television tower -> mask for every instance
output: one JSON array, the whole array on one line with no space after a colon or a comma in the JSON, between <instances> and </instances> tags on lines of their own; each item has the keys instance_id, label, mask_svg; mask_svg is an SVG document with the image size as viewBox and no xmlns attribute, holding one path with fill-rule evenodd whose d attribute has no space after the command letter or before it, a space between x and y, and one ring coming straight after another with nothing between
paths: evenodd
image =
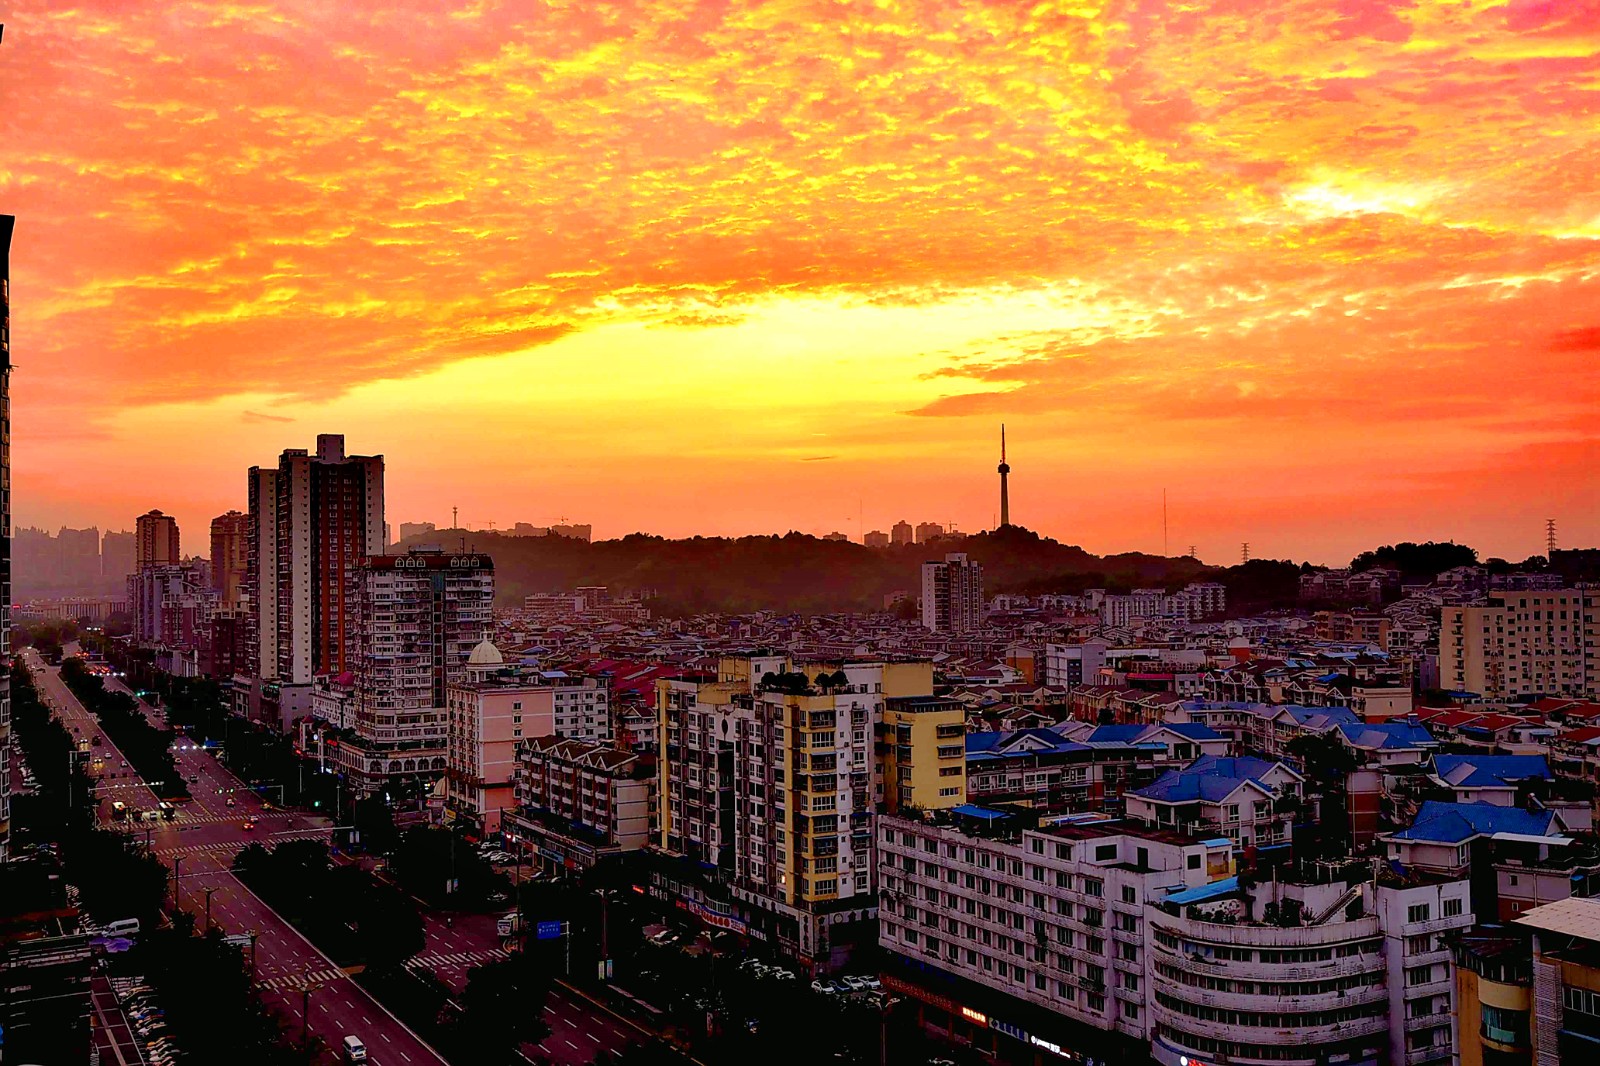
<instances>
[{"instance_id":1,"label":"television tower","mask_svg":"<svg viewBox=\"0 0 1600 1066\"><path fill-rule=\"evenodd\" d=\"M1000 477L1000 502L999 527L1003 528L1009 526L1008 476L1010 468L1006 461L1005 438L1005 427L1002 423L1001 432L1001 458L997 469Z\"/></svg>"}]
</instances>

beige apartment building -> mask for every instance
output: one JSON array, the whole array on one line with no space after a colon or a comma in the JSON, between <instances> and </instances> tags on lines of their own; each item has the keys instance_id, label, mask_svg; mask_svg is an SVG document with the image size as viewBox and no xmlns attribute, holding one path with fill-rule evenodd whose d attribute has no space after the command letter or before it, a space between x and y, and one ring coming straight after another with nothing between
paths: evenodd
<instances>
[{"instance_id":1,"label":"beige apartment building","mask_svg":"<svg viewBox=\"0 0 1600 1066\"><path fill-rule=\"evenodd\" d=\"M1526 697L1555 696L1594 700L1600 695L1600 590L1564 589L1492 592L1485 606L1447 606L1441 610L1439 682L1446 690L1473 692L1492 700L1512 700Z\"/></svg>"}]
</instances>

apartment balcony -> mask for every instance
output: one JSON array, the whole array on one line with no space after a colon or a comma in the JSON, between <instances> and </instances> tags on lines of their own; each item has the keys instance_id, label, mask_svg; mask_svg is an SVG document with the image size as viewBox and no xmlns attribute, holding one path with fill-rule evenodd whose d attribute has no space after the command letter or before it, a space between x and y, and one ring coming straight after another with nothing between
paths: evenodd
<instances>
[{"instance_id":1,"label":"apartment balcony","mask_svg":"<svg viewBox=\"0 0 1600 1066\"><path fill-rule=\"evenodd\" d=\"M1382 1004L1387 1001L1387 989L1379 985L1299 996L1278 995L1271 993L1244 993L1215 991L1174 982L1159 975L1154 975L1155 989L1186 1002L1213 1008L1248 1011L1309 1012Z\"/></svg>"},{"instance_id":2,"label":"apartment balcony","mask_svg":"<svg viewBox=\"0 0 1600 1066\"><path fill-rule=\"evenodd\" d=\"M1163 946L1152 938L1151 948L1175 964L1197 972L1246 980L1273 981L1306 981L1329 980L1383 970L1384 962L1379 954L1371 953L1310 963L1275 963L1223 961L1188 954Z\"/></svg>"},{"instance_id":3,"label":"apartment balcony","mask_svg":"<svg viewBox=\"0 0 1600 1066\"><path fill-rule=\"evenodd\" d=\"M1408 1050L1405 1055L1405 1066L1423 1066L1427 1064L1451 1062L1451 1044L1447 1042L1427 1047Z\"/></svg>"},{"instance_id":4,"label":"apartment balcony","mask_svg":"<svg viewBox=\"0 0 1600 1066\"><path fill-rule=\"evenodd\" d=\"M1339 1044L1369 1038L1387 1038L1389 1020L1380 1012L1369 1016L1342 1022L1280 1029L1274 1029L1205 1020L1174 1012L1153 1001L1150 1006L1156 1021L1166 1020L1181 1030L1218 1041L1239 1041L1276 1047L1304 1049L1306 1059L1318 1058L1311 1046L1322 1044Z\"/></svg>"},{"instance_id":5,"label":"apartment balcony","mask_svg":"<svg viewBox=\"0 0 1600 1066\"><path fill-rule=\"evenodd\" d=\"M1453 985L1447 971L1446 976L1423 983L1405 986L1402 997L1409 1000L1432 996L1448 994L1452 991Z\"/></svg>"},{"instance_id":6,"label":"apartment balcony","mask_svg":"<svg viewBox=\"0 0 1600 1066\"><path fill-rule=\"evenodd\" d=\"M1421 1015L1416 1015L1406 1018L1404 1022L1404 1030L1409 1033L1451 1025L1453 1016L1449 1010Z\"/></svg>"}]
</instances>

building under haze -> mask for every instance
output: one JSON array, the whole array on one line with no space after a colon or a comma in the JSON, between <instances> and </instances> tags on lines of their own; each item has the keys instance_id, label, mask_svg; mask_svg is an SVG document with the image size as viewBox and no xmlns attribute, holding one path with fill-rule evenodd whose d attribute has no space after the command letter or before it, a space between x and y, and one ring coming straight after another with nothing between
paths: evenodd
<instances>
[{"instance_id":1,"label":"building under haze","mask_svg":"<svg viewBox=\"0 0 1600 1066\"><path fill-rule=\"evenodd\" d=\"M101 536L100 575L103 579L116 581L120 585L124 578L136 569L137 547L137 536L134 532L108 530Z\"/></svg>"},{"instance_id":2,"label":"building under haze","mask_svg":"<svg viewBox=\"0 0 1600 1066\"><path fill-rule=\"evenodd\" d=\"M136 518L136 551L135 570L150 566L178 565L182 563L179 528L174 518L154 509Z\"/></svg>"},{"instance_id":3,"label":"building under haze","mask_svg":"<svg viewBox=\"0 0 1600 1066\"><path fill-rule=\"evenodd\" d=\"M885 548L890 546L890 538L889 534L879 530L875 530L863 534L863 545L870 548Z\"/></svg>"},{"instance_id":4,"label":"building under haze","mask_svg":"<svg viewBox=\"0 0 1600 1066\"><path fill-rule=\"evenodd\" d=\"M895 545L909 545L914 543L915 539L914 527L908 521L900 520L891 527L891 542Z\"/></svg>"},{"instance_id":5,"label":"building under haze","mask_svg":"<svg viewBox=\"0 0 1600 1066\"><path fill-rule=\"evenodd\" d=\"M399 541L403 542L409 539L425 535L436 531L436 525L432 522L403 522L399 524Z\"/></svg>"},{"instance_id":6,"label":"building under haze","mask_svg":"<svg viewBox=\"0 0 1600 1066\"><path fill-rule=\"evenodd\" d=\"M211 567L211 579L220 603L230 607L237 605L241 602L248 573L250 516L234 509L212 520L210 529Z\"/></svg>"},{"instance_id":7,"label":"building under haze","mask_svg":"<svg viewBox=\"0 0 1600 1066\"><path fill-rule=\"evenodd\" d=\"M982 568L980 564L970 561L965 553L948 553L943 561L929 561L922 564L922 589L921 616L924 627L934 632L955 634L971 632L982 627L984 618Z\"/></svg>"}]
</instances>

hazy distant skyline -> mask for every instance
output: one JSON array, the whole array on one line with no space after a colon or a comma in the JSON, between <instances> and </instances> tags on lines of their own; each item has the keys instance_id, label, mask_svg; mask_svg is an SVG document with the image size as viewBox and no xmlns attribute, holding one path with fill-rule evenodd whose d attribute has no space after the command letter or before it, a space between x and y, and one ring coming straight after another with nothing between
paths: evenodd
<instances>
[{"instance_id":1,"label":"hazy distant skyline","mask_svg":"<svg viewBox=\"0 0 1600 1066\"><path fill-rule=\"evenodd\" d=\"M415 521L590 522L598 536L847 531L929 520L987 527L997 511L998 423L1008 423L1013 520L1091 552L1161 551L1161 488L1170 494L1170 552L1232 563L1247 539L1254 555L1335 563L1379 542L1451 538L1514 560L1543 550L1543 519L1556 517L1564 546L1600 544L1600 130L1593 121L1600 3L1144 3L493 3L370 5L48 4L23 0L8 15L0 69L0 210L18 215L13 261L14 524L125 527L151 506L176 514L193 551L213 515L244 504L244 470L330 431L388 459L389 522Z\"/></svg>"}]
</instances>

